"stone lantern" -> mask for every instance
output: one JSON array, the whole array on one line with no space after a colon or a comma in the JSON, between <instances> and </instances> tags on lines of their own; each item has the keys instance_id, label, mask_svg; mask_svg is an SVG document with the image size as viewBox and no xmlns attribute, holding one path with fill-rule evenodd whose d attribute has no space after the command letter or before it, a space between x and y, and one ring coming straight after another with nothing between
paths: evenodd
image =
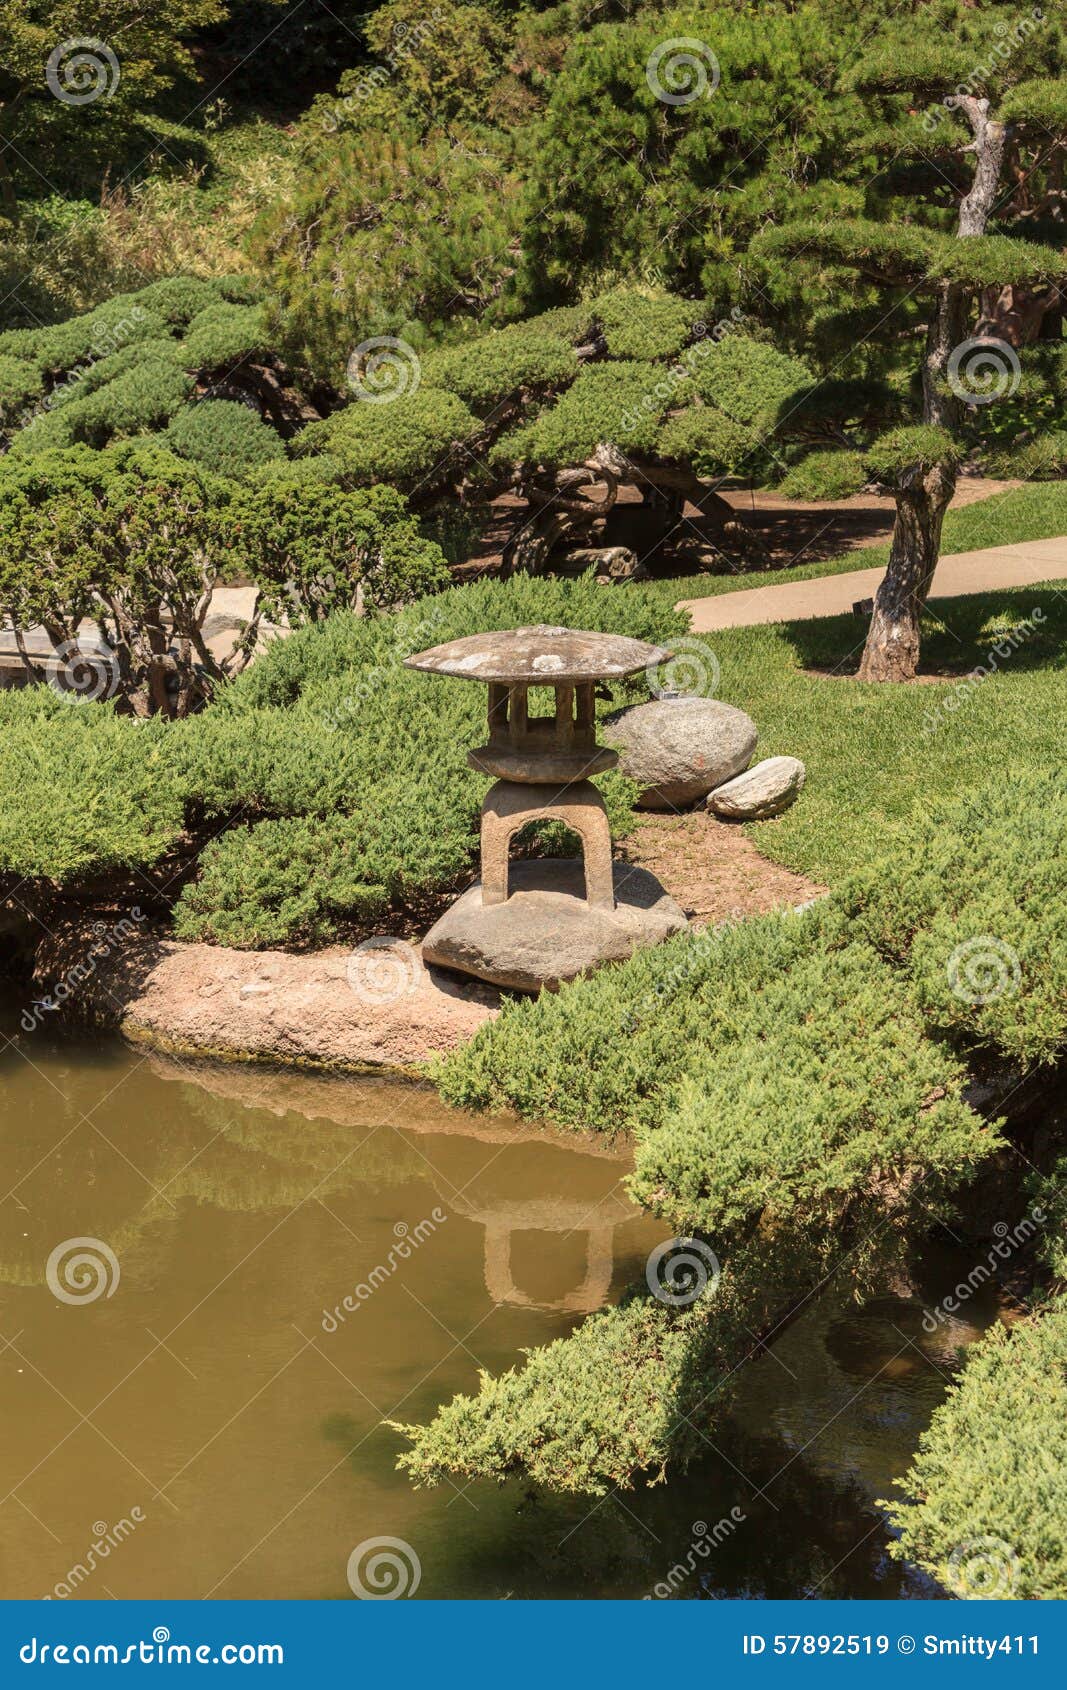
<instances>
[{"instance_id":1,"label":"stone lantern","mask_svg":"<svg viewBox=\"0 0 1067 1690\"><path fill-rule=\"evenodd\" d=\"M594 694L598 680L617 679L668 659L670 653L627 637L541 625L456 639L405 659L408 667L488 685L488 742L467 754L472 767L495 778L482 805L480 878L433 927L423 943L423 959L507 986L533 990L573 977L607 960L621 960L641 944L656 943L687 924L683 913L648 871L613 861L605 803L589 777L616 766L617 752L596 744ZM562 821L581 841L584 859L538 859L509 863L509 848L514 837L527 823L550 819ZM554 708L548 716L531 716L529 693L536 686L554 690Z\"/></svg>"}]
</instances>

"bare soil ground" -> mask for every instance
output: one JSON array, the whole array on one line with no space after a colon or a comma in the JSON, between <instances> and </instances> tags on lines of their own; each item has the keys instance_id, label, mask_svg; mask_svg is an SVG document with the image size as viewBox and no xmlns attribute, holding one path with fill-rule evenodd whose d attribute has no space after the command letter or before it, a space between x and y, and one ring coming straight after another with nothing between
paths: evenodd
<instances>
[{"instance_id":1,"label":"bare soil ground","mask_svg":"<svg viewBox=\"0 0 1067 1690\"><path fill-rule=\"evenodd\" d=\"M649 814L618 846L620 857L655 874L697 928L802 904L824 892L825 888L764 857L740 825L723 822L708 811L700 810L673 815ZM763 828L776 826L773 820L760 824Z\"/></svg>"}]
</instances>

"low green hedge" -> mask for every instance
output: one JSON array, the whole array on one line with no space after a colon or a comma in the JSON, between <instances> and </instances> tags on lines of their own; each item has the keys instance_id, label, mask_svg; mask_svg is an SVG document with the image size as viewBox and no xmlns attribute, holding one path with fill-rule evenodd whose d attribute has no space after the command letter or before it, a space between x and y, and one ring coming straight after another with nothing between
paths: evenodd
<instances>
[{"instance_id":1,"label":"low green hedge","mask_svg":"<svg viewBox=\"0 0 1067 1690\"><path fill-rule=\"evenodd\" d=\"M708 1261L704 1292L687 1306L672 1306L652 1296L644 1285L617 1305L588 1317L572 1335L528 1352L522 1364L495 1378L482 1373L477 1396L457 1395L427 1426L391 1423L411 1444L397 1462L416 1486L436 1484L451 1476L499 1481L515 1475L555 1490L601 1495L610 1490L632 1488L639 1474L653 1481L708 1447L706 1431L722 1418L738 1358L821 1271L818 1252L774 1240L739 1264L726 1263L717 1277Z\"/></svg>"},{"instance_id":2,"label":"low green hedge","mask_svg":"<svg viewBox=\"0 0 1067 1690\"><path fill-rule=\"evenodd\" d=\"M34 362L6 353L0 353L0 426L9 426L28 403L42 394L44 385L43 378Z\"/></svg>"},{"instance_id":3,"label":"low green hedge","mask_svg":"<svg viewBox=\"0 0 1067 1690\"><path fill-rule=\"evenodd\" d=\"M530 1353L524 1364L496 1378L483 1374L478 1396L457 1396L426 1426L392 1423L413 1445L397 1462L416 1486L439 1484L447 1475L502 1480L516 1473L553 1489L601 1494L610 1488L631 1486L634 1472L661 1472L676 1449L685 1408L693 1408L708 1385L695 1382L705 1379L707 1325L704 1308L679 1316L647 1296L590 1316L580 1328L580 1340L562 1339Z\"/></svg>"},{"instance_id":4,"label":"low green hedge","mask_svg":"<svg viewBox=\"0 0 1067 1690\"><path fill-rule=\"evenodd\" d=\"M262 310L242 278L202 279L180 275L116 297L92 311L56 325L0 333L0 416L15 421L29 400L38 400L38 407L13 434L12 450L25 455L80 443L99 448L127 435L162 430L183 406L198 372L222 369L266 348ZM280 452L285 453L277 436L268 431ZM207 464L222 472L222 461Z\"/></svg>"},{"instance_id":5,"label":"low green hedge","mask_svg":"<svg viewBox=\"0 0 1067 1690\"><path fill-rule=\"evenodd\" d=\"M997 1325L971 1351L963 1372L933 1416L909 1472L896 1483L908 1498L887 1504L901 1540L890 1548L895 1557L920 1563L959 1598L1067 1599L1067 1298L1060 1297L1042 1314L1009 1330Z\"/></svg>"},{"instance_id":6,"label":"low green hedge","mask_svg":"<svg viewBox=\"0 0 1067 1690\"><path fill-rule=\"evenodd\" d=\"M171 755L167 726L158 720L135 726L104 704L86 706L41 686L0 693L0 773L4 787L0 811L0 875L65 883L113 869L151 865L181 834L184 809L181 781Z\"/></svg>"},{"instance_id":7,"label":"low green hedge","mask_svg":"<svg viewBox=\"0 0 1067 1690\"><path fill-rule=\"evenodd\" d=\"M907 968L921 1010L936 1028L995 1046L1009 1057L1026 1065L1055 1062L1067 1042L1067 775L1061 770L1005 769L1004 774L914 827L906 847L892 859L855 874L835 895L835 902L853 931L863 933L891 961Z\"/></svg>"},{"instance_id":8,"label":"low green hedge","mask_svg":"<svg viewBox=\"0 0 1067 1690\"><path fill-rule=\"evenodd\" d=\"M520 324L480 336L476 341L433 352L423 360L423 378L430 387L446 388L474 410L487 409L507 396L527 390L546 390L569 383L578 372L578 362L573 349L566 340Z\"/></svg>"},{"instance_id":9,"label":"low green hedge","mask_svg":"<svg viewBox=\"0 0 1067 1690\"><path fill-rule=\"evenodd\" d=\"M479 422L459 397L445 390L423 385L381 404L372 400L352 403L323 421L308 424L294 440L293 451L298 458L326 451L349 480L356 484L386 482L401 487L409 487L444 470L453 449L477 433Z\"/></svg>"},{"instance_id":10,"label":"low green hedge","mask_svg":"<svg viewBox=\"0 0 1067 1690\"><path fill-rule=\"evenodd\" d=\"M183 353L188 369L210 369L222 367L268 349L269 344L264 313L260 307L218 302L208 306L194 317L188 326L183 342Z\"/></svg>"},{"instance_id":11,"label":"low green hedge","mask_svg":"<svg viewBox=\"0 0 1067 1690\"><path fill-rule=\"evenodd\" d=\"M727 939L716 986L703 995L702 1061L690 1053L683 1080L662 1099L663 1122L639 1140L631 1193L681 1233L701 1230L720 1242L743 1235L757 1216L763 1225L830 1224L852 1201L869 1196L883 1181L900 1187L920 1173L927 1179L946 1171L958 1180L966 1167L989 1154L997 1139L962 1100L965 1068L924 1034L923 1022L903 982L862 943L826 950L817 945L782 968L733 968Z\"/></svg>"},{"instance_id":12,"label":"low green hedge","mask_svg":"<svg viewBox=\"0 0 1067 1690\"><path fill-rule=\"evenodd\" d=\"M29 455L44 450L82 444L99 449L115 440L162 428L184 403L194 387L193 378L176 365L170 353L157 356L146 350L143 356L102 385L83 393L78 387L72 388L69 398L42 413L15 435L11 450L17 455Z\"/></svg>"}]
</instances>

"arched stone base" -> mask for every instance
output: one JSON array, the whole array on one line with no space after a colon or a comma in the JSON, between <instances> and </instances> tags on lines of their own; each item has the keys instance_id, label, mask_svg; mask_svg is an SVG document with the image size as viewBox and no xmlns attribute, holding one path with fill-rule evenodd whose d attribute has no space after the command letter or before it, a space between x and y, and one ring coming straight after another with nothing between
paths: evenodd
<instances>
[{"instance_id":1,"label":"arched stone base","mask_svg":"<svg viewBox=\"0 0 1067 1690\"><path fill-rule=\"evenodd\" d=\"M589 780L576 780L563 790L550 784L518 783L499 779L490 789L483 802L481 826L482 903L485 908L506 902L509 894L509 852L512 839L529 822L558 819L577 834L583 845L586 901L593 908L611 910L615 907L610 830L604 800Z\"/></svg>"}]
</instances>

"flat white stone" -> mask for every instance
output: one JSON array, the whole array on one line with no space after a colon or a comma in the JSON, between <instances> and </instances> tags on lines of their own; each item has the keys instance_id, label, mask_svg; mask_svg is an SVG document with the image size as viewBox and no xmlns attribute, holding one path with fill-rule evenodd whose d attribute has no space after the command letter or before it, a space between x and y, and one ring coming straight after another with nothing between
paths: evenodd
<instances>
[{"instance_id":1,"label":"flat white stone","mask_svg":"<svg viewBox=\"0 0 1067 1690\"><path fill-rule=\"evenodd\" d=\"M779 814L794 802L802 789L806 778L805 766L798 758L787 756L778 756L764 760L712 791L707 806L716 814L726 819L745 820L762 819Z\"/></svg>"}]
</instances>

